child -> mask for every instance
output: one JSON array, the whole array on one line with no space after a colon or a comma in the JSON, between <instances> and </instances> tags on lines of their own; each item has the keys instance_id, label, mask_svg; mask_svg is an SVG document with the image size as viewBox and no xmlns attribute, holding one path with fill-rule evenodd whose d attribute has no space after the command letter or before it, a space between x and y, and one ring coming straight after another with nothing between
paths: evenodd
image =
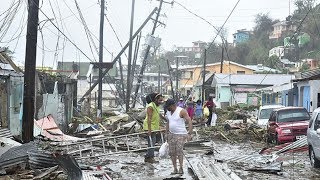
<instances>
[{"instance_id":1,"label":"child","mask_svg":"<svg viewBox=\"0 0 320 180\"><path fill-rule=\"evenodd\" d=\"M203 113L203 109L201 100L198 100L196 103L195 112L195 116L197 121L200 122L202 121Z\"/></svg>"}]
</instances>

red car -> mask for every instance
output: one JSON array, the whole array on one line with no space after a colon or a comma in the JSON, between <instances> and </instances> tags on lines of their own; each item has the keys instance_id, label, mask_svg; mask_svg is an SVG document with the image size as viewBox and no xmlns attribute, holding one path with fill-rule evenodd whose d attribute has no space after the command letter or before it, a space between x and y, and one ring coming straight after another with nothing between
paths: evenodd
<instances>
[{"instance_id":1,"label":"red car","mask_svg":"<svg viewBox=\"0 0 320 180\"><path fill-rule=\"evenodd\" d=\"M307 130L310 118L310 116L308 112L305 108L299 107L284 107L286 108L275 109L271 114L268 123L267 127L268 137L268 141L274 143L279 144L287 142L291 142L301 138L307 134Z\"/></svg>"}]
</instances>

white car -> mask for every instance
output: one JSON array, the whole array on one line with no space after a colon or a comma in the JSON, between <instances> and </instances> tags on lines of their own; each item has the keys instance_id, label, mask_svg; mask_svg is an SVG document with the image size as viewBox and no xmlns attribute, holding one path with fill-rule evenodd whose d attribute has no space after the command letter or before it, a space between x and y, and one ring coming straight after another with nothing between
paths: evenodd
<instances>
[{"instance_id":1,"label":"white car","mask_svg":"<svg viewBox=\"0 0 320 180\"><path fill-rule=\"evenodd\" d=\"M320 108L317 108L317 109L313 111L312 116L310 120L309 125L307 132L307 138L309 150L309 156L311 164L312 167L316 168L320 168Z\"/></svg>"},{"instance_id":2,"label":"white car","mask_svg":"<svg viewBox=\"0 0 320 180\"><path fill-rule=\"evenodd\" d=\"M282 108L285 106L279 105L266 105L264 106L260 106L257 116L257 124L262 127L266 127L268 123L268 121L273 110L276 109Z\"/></svg>"}]
</instances>

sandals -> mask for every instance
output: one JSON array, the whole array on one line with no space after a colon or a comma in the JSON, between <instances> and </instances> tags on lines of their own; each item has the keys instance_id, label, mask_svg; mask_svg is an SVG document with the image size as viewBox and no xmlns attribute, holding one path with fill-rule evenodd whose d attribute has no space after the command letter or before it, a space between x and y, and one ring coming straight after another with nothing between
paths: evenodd
<instances>
[{"instance_id":1,"label":"sandals","mask_svg":"<svg viewBox=\"0 0 320 180\"><path fill-rule=\"evenodd\" d=\"M176 169L170 174L173 175L178 174L178 171Z\"/></svg>"},{"instance_id":2,"label":"sandals","mask_svg":"<svg viewBox=\"0 0 320 180\"><path fill-rule=\"evenodd\" d=\"M183 169L181 167L178 172L178 174L184 174Z\"/></svg>"},{"instance_id":3,"label":"sandals","mask_svg":"<svg viewBox=\"0 0 320 180\"><path fill-rule=\"evenodd\" d=\"M171 175L180 174L180 175L184 174L183 170L184 169L180 168L179 171L175 170L171 173Z\"/></svg>"}]
</instances>

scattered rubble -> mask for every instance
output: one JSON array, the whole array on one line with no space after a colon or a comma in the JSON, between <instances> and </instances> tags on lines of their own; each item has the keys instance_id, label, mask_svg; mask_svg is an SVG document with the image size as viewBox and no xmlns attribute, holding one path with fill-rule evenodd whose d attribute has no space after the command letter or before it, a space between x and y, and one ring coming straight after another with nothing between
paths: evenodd
<instances>
[{"instance_id":1,"label":"scattered rubble","mask_svg":"<svg viewBox=\"0 0 320 180\"><path fill-rule=\"evenodd\" d=\"M8 138L0 138L1 148L4 153L0 157L0 178L15 179L80 179L129 179L133 177L142 177L139 179L148 179L152 177L158 179L247 179L251 176L260 177L262 173L269 178L288 178L288 168L295 167L295 168L306 167L303 163L306 159L301 158L292 162L286 152L305 152L307 148L305 138L295 142L272 147L265 143L265 135L266 131L255 124L255 114L254 107L247 108L231 107L230 108L217 110L218 118L217 126L211 127L203 127L203 125L195 125L194 131L195 135L193 141L186 144L185 149L185 157L189 168L193 173L180 176L170 176L171 162L167 159L162 159L158 165L151 165L143 162L143 153L147 149L146 134L140 129L146 113L137 111L126 114L113 111L113 116L105 117L98 121L86 116L77 117L70 127L73 129L69 135L64 134L58 127L54 119L50 115L39 120L35 120L35 131L36 141L28 144L21 144L13 141L9 133ZM156 149L158 149L165 139L163 130L160 130Z\"/></svg>"}]
</instances>

